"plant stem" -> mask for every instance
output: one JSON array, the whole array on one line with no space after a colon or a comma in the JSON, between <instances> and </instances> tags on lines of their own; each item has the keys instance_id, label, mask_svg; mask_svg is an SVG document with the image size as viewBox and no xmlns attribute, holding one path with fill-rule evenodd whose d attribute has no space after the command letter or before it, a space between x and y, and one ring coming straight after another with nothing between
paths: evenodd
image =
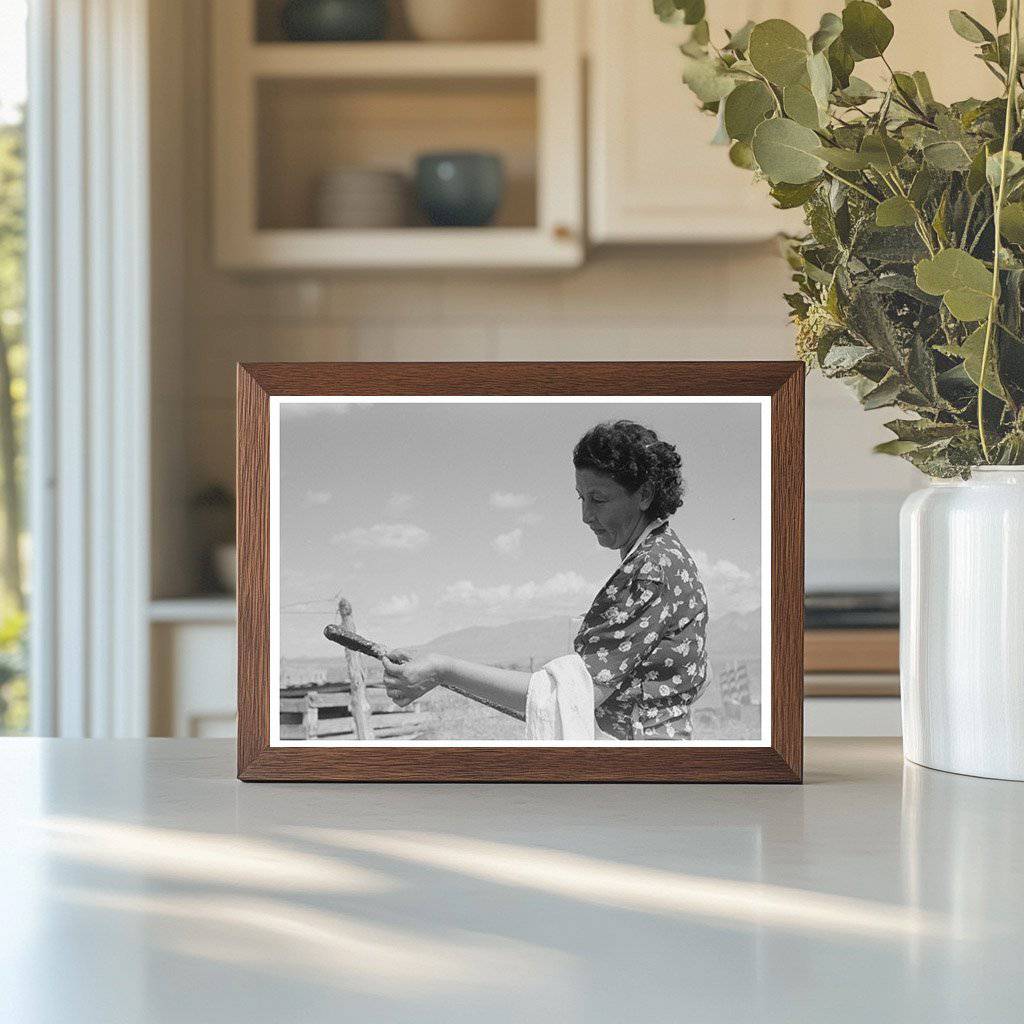
<instances>
[{"instance_id":1,"label":"plant stem","mask_svg":"<svg viewBox=\"0 0 1024 1024\"><path fill-rule=\"evenodd\" d=\"M980 240L985 230L992 219L992 215L990 214L985 216L973 240L968 248L968 252L972 253Z\"/></svg>"},{"instance_id":2,"label":"plant stem","mask_svg":"<svg viewBox=\"0 0 1024 1024\"><path fill-rule=\"evenodd\" d=\"M1024 337L1012 330L1000 319L996 321L998 327L1017 341L1024 344Z\"/></svg>"},{"instance_id":3,"label":"plant stem","mask_svg":"<svg viewBox=\"0 0 1024 1024\"><path fill-rule=\"evenodd\" d=\"M905 92L896 80L894 71L883 53L879 55L890 74L890 81L891 87L895 89L909 109L910 109L920 117L925 119L925 123L931 126L931 122L927 120L927 114L910 95Z\"/></svg>"},{"instance_id":4,"label":"plant stem","mask_svg":"<svg viewBox=\"0 0 1024 1024\"><path fill-rule=\"evenodd\" d=\"M978 394L978 425L983 454L987 463L992 464L984 422L984 387L994 325L997 318L1001 245L1001 217L1005 194L1007 161L1011 138L1011 130L1016 110L1016 89L1018 81L1019 49L1019 24L1020 0L1010 0L1009 20L1010 52L1003 140L1000 158L1000 175L994 210L994 246L991 296L979 373Z\"/></svg>"},{"instance_id":5,"label":"plant stem","mask_svg":"<svg viewBox=\"0 0 1024 1024\"><path fill-rule=\"evenodd\" d=\"M858 192L863 195L875 204L879 202L878 198L857 184L835 174L826 167L823 169L823 173Z\"/></svg>"}]
</instances>

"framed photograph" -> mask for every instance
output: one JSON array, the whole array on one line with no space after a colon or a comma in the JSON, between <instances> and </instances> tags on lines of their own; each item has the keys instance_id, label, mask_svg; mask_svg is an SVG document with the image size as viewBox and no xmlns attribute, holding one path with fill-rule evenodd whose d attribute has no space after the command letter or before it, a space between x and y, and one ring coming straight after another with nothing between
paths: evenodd
<instances>
[{"instance_id":1,"label":"framed photograph","mask_svg":"<svg viewBox=\"0 0 1024 1024\"><path fill-rule=\"evenodd\" d=\"M799 782L802 777L804 368L800 362L300 363L238 365L238 775L246 780Z\"/></svg>"}]
</instances>

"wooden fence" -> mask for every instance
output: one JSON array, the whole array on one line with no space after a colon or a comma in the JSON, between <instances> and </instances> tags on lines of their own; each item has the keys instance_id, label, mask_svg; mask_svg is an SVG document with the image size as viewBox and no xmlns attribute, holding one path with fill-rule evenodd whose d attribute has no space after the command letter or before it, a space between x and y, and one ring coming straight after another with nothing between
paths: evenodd
<instances>
[{"instance_id":1,"label":"wooden fence","mask_svg":"<svg viewBox=\"0 0 1024 1024\"><path fill-rule=\"evenodd\" d=\"M280 739L285 740L312 740L331 737L348 737L354 740L365 740L393 738L416 738L433 720L433 715L419 711L416 701L402 709L391 701L382 684L368 684L361 654L345 648L343 652L347 678L343 681L327 683L307 683L281 689L279 705L280 721ZM357 632L350 602L343 598L338 603L339 624L347 630Z\"/></svg>"},{"instance_id":2,"label":"wooden fence","mask_svg":"<svg viewBox=\"0 0 1024 1024\"><path fill-rule=\"evenodd\" d=\"M415 738L434 720L431 714L419 711L416 704L401 708L391 702L382 686L365 686L370 736L359 736L356 718L353 714L353 692L349 682L335 682L325 684L310 684L282 689L280 696L280 739L285 740L312 740L320 738Z\"/></svg>"}]
</instances>

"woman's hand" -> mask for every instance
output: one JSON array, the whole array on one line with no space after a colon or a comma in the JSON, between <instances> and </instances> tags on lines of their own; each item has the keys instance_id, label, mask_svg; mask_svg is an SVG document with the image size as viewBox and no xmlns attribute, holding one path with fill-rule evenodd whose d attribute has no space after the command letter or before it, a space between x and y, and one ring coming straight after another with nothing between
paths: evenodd
<instances>
[{"instance_id":1,"label":"woman's hand","mask_svg":"<svg viewBox=\"0 0 1024 1024\"><path fill-rule=\"evenodd\" d=\"M400 707L405 707L443 682L445 658L436 654L427 654L420 657L414 657L404 650L392 650L383 661L384 671L384 684L389 698Z\"/></svg>"}]
</instances>

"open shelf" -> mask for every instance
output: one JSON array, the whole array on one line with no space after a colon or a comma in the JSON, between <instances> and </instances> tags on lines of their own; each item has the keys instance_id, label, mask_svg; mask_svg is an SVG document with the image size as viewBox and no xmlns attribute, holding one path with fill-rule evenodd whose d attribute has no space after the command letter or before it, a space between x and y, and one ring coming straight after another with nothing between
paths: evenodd
<instances>
[{"instance_id":1,"label":"open shelf","mask_svg":"<svg viewBox=\"0 0 1024 1024\"><path fill-rule=\"evenodd\" d=\"M532 228L481 228L475 229L410 228L387 230L305 230L256 232L247 243L238 265L258 270L285 266L298 269L321 269L342 266L370 268L423 268L438 267L487 268L513 265L524 268L537 267L577 266L580 260L570 238L561 246L554 245Z\"/></svg>"},{"instance_id":2,"label":"open shelf","mask_svg":"<svg viewBox=\"0 0 1024 1024\"><path fill-rule=\"evenodd\" d=\"M491 227L465 229L464 235L506 228L536 228L537 219L536 95L533 79L418 80L406 79L275 79L258 83L257 112L258 153L257 174L258 204L257 226L260 231L306 230L346 233L317 225L313 202L321 177L338 167L362 166L399 172L405 179L409 197L406 229L430 230L412 195L416 156L431 151L474 150L497 153L501 157L505 175L504 195ZM378 231L359 231L352 241L361 246L376 244ZM443 235L454 241L452 229L443 229Z\"/></svg>"},{"instance_id":3,"label":"open shelf","mask_svg":"<svg viewBox=\"0 0 1024 1024\"><path fill-rule=\"evenodd\" d=\"M583 259L581 58L575 0L538 0L531 4L531 38L496 42L415 42L398 21L391 38L379 42L311 43L281 41L278 0L219 0L213 8L214 243L217 265L231 269L274 269L368 267L564 267L578 265ZM318 223L315 198L324 176L351 167L398 172L406 177L411 198L415 163L419 154L454 150L499 154L506 178L501 204L490 225L472 228L434 228L411 202L407 217L381 216L376 223L402 223L402 227L340 228ZM374 224L368 215L351 220Z\"/></svg>"},{"instance_id":4,"label":"open shelf","mask_svg":"<svg viewBox=\"0 0 1024 1024\"><path fill-rule=\"evenodd\" d=\"M538 0L504 0L502 14L505 20L497 26L498 31L494 31L495 23L491 18L488 27L492 33L507 41L533 42L538 38ZM250 20L252 40L259 45L269 45L286 40L282 25L282 13L286 0L248 0L253 3L251 10L254 17ZM384 41L420 42L415 33L415 17L410 18L406 8L406 0L389 0L387 26ZM488 45L485 43L464 43L469 46ZM312 43L299 43L300 47L316 45ZM419 0L420 3L436 2L436 0ZM368 43L355 43L356 46L373 45Z\"/></svg>"},{"instance_id":5,"label":"open shelf","mask_svg":"<svg viewBox=\"0 0 1024 1024\"><path fill-rule=\"evenodd\" d=\"M542 66L543 51L534 43L484 43L474 44L418 42L328 43L292 43L284 42L250 47L246 55L246 62L253 76L260 78L289 77L411 77L499 76L536 74Z\"/></svg>"}]
</instances>

